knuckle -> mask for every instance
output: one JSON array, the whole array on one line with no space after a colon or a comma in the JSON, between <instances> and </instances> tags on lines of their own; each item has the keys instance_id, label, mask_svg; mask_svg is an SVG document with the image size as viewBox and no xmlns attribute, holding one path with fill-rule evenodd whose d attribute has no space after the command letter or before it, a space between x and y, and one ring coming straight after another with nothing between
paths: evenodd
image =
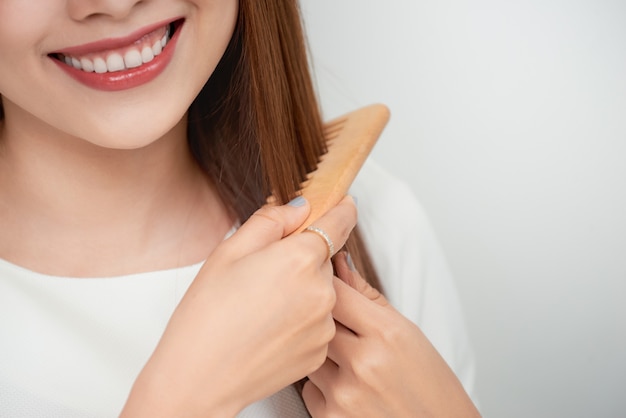
<instances>
[{"instance_id":1,"label":"knuckle","mask_svg":"<svg viewBox=\"0 0 626 418\"><path fill-rule=\"evenodd\" d=\"M334 402L336 405L338 411L355 411L360 402L357 390L355 389L354 385L350 384L346 384L340 381L335 385L333 393ZM340 416L339 414L334 416Z\"/></svg>"},{"instance_id":2,"label":"knuckle","mask_svg":"<svg viewBox=\"0 0 626 418\"><path fill-rule=\"evenodd\" d=\"M388 346L396 346L400 344L405 337L405 332L395 323L391 322L383 326L378 329L378 333L381 340Z\"/></svg>"},{"instance_id":3,"label":"knuckle","mask_svg":"<svg viewBox=\"0 0 626 418\"><path fill-rule=\"evenodd\" d=\"M317 247L313 249L309 246L307 246L302 243L300 245L299 259L301 263L305 266L310 267L314 267L317 269L319 266L319 259L317 251L318 251Z\"/></svg>"},{"instance_id":4,"label":"knuckle","mask_svg":"<svg viewBox=\"0 0 626 418\"><path fill-rule=\"evenodd\" d=\"M319 266L320 262L320 254L327 254L328 250L326 245L322 238L312 233L307 233L301 236L307 239L299 239L298 242L299 248L303 254L303 258L307 263L314 264Z\"/></svg>"},{"instance_id":5,"label":"knuckle","mask_svg":"<svg viewBox=\"0 0 626 418\"><path fill-rule=\"evenodd\" d=\"M378 380L378 377L385 368L387 363L385 359L385 355L380 352L380 350L370 350L367 355L363 355L363 353L357 353L351 366L352 371L359 381L367 385L371 385Z\"/></svg>"},{"instance_id":6,"label":"knuckle","mask_svg":"<svg viewBox=\"0 0 626 418\"><path fill-rule=\"evenodd\" d=\"M314 250L306 241L299 239L290 240L291 246L287 255L285 254L291 264L295 269L300 270L310 269L312 267L319 268L318 256L316 252L316 247Z\"/></svg>"},{"instance_id":7,"label":"knuckle","mask_svg":"<svg viewBox=\"0 0 626 418\"><path fill-rule=\"evenodd\" d=\"M321 276L318 256L299 242L299 240L289 239L281 241L277 249L280 253L281 263L283 270L289 274L292 278L297 278L300 284L304 286L309 286L323 283Z\"/></svg>"},{"instance_id":8,"label":"knuckle","mask_svg":"<svg viewBox=\"0 0 626 418\"><path fill-rule=\"evenodd\" d=\"M303 271L303 267L306 265L306 261L303 257L307 255L301 252L297 245L294 245L292 241L284 240L279 244L285 248L281 248L281 262L283 266L285 266L286 270L292 272L292 276L301 276Z\"/></svg>"}]
</instances>

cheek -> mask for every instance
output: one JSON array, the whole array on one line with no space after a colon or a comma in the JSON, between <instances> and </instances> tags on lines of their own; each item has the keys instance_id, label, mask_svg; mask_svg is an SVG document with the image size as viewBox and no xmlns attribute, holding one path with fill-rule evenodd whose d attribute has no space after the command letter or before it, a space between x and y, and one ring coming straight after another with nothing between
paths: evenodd
<instances>
[{"instance_id":1,"label":"cheek","mask_svg":"<svg viewBox=\"0 0 626 418\"><path fill-rule=\"evenodd\" d=\"M201 18L200 27L205 43L210 50L224 50L231 38L238 19L239 4L239 0L214 0L212 1L206 1Z\"/></svg>"},{"instance_id":2,"label":"cheek","mask_svg":"<svg viewBox=\"0 0 626 418\"><path fill-rule=\"evenodd\" d=\"M41 62L43 57L43 49L41 45L51 28L55 26L56 16L59 16L59 0L0 0L0 93L2 93L3 84L16 82Z\"/></svg>"},{"instance_id":3,"label":"cheek","mask_svg":"<svg viewBox=\"0 0 626 418\"><path fill-rule=\"evenodd\" d=\"M198 65L195 69L189 69L196 74L198 79L204 79L203 83L210 77L223 55L233 35L236 25L238 17L239 3L237 0L214 0L210 1L197 1L198 7L201 12L197 17L196 21L188 28L194 32L190 37L196 39L194 49L191 54L195 55L195 59Z\"/></svg>"},{"instance_id":4,"label":"cheek","mask_svg":"<svg viewBox=\"0 0 626 418\"><path fill-rule=\"evenodd\" d=\"M62 9L62 2L58 0L0 0L0 48L5 49L7 46L14 45L28 44L35 48L44 37L48 29L54 26L54 22Z\"/></svg>"}]
</instances>

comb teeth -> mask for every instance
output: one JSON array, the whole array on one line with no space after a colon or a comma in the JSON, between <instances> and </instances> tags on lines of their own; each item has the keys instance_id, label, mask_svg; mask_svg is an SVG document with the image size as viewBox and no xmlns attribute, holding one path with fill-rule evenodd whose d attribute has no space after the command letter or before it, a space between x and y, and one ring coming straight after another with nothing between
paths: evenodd
<instances>
[{"instance_id":1,"label":"comb teeth","mask_svg":"<svg viewBox=\"0 0 626 418\"><path fill-rule=\"evenodd\" d=\"M334 141L341 133L348 119L348 115L346 115L341 117L324 124L323 129L324 138L327 146L330 147ZM317 171L315 168L306 174L306 179L301 183L300 188L301 192L306 189L309 184L312 177ZM318 162L318 166L324 158L327 153L320 155ZM328 152L330 152L330 148L329 148Z\"/></svg>"},{"instance_id":2,"label":"comb teeth","mask_svg":"<svg viewBox=\"0 0 626 418\"><path fill-rule=\"evenodd\" d=\"M347 120L347 117L342 117L331 122L325 125L323 131L325 138L328 143L335 139L339 135L343 128Z\"/></svg>"},{"instance_id":3,"label":"comb teeth","mask_svg":"<svg viewBox=\"0 0 626 418\"><path fill-rule=\"evenodd\" d=\"M387 123L389 118L389 109L380 103L359 109L325 124L323 131L328 147L328 152L321 156L317 169L308 174L306 180L302 183L301 194L311 203L311 213L305 222L294 233L300 232L310 225L340 201L346 194L353 181L372 149Z\"/></svg>"}]
</instances>

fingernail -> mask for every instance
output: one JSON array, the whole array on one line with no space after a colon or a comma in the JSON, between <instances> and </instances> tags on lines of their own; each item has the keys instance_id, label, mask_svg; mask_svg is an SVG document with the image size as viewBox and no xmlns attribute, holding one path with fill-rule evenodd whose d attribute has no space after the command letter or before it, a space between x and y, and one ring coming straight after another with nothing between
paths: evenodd
<instances>
[{"instance_id":1,"label":"fingernail","mask_svg":"<svg viewBox=\"0 0 626 418\"><path fill-rule=\"evenodd\" d=\"M351 271L356 271L356 267L355 266L352 258L349 252L347 252L346 255L346 261L348 266Z\"/></svg>"},{"instance_id":2,"label":"fingernail","mask_svg":"<svg viewBox=\"0 0 626 418\"><path fill-rule=\"evenodd\" d=\"M290 201L288 204L289 206L296 207L300 207L305 205L306 204L306 200L304 197L300 196L298 196Z\"/></svg>"}]
</instances>

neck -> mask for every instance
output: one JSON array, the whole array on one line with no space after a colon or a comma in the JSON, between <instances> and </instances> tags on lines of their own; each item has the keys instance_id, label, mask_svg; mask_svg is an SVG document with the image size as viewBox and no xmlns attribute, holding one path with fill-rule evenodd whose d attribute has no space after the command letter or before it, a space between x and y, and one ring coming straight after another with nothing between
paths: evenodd
<instances>
[{"instance_id":1,"label":"neck","mask_svg":"<svg viewBox=\"0 0 626 418\"><path fill-rule=\"evenodd\" d=\"M105 149L83 140L60 135L54 137L12 131L4 125L0 139L0 230L6 231L0 239L0 257L30 269L53 275L84 277L111 276L177 267L202 261L228 230L231 222L210 180L205 177L190 155L186 141L186 124L183 120L162 138L142 148L130 150Z\"/></svg>"}]
</instances>

